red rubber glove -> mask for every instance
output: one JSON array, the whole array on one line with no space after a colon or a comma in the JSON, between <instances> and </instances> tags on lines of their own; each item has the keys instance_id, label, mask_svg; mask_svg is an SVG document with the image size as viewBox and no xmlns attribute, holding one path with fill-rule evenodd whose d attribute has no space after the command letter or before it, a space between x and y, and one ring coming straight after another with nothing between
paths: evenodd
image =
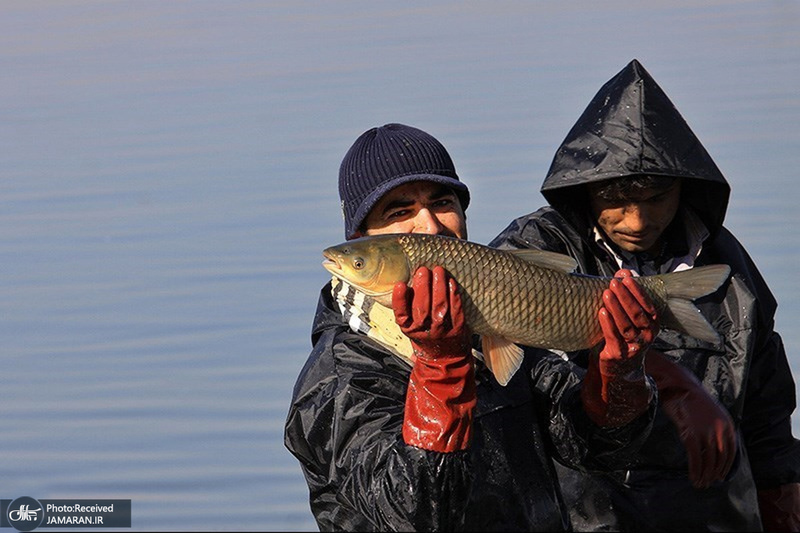
<instances>
[{"instance_id":1,"label":"red rubber glove","mask_svg":"<svg viewBox=\"0 0 800 533\"><path fill-rule=\"evenodd\" d=\"M654 305L634 279L629 270L619 270L603 294L603 307L597 312L605 342L600 354L591 354L581 393L584 407L589 417L598 425L608 427L620 427L632 421L646 410L654 393L644 373L644 357L650 345L656 337L659 329Z\"/></svg>"},{"instance_id":2,"label":"red rubber glove","mask_svg":"<svg viewBox=\"0 0 800 533\"><path fill-rule=\"evenodd\" d=\"M406 398L403 437L407 444L432 451L451 452L466 449L471 441L472 414L476 401L476 390L471 343L472 334L467 326L456 282L442 267L438 266L432 270L422 266L413 275L412 288L403 283L395 284L392 299L396 322L411 341L415 358Z\"/></svg>"},{"instance_id":3,"label":"red rubber glove","mask_svg":"<svg viewBox=\"0 0 800 533\"><path fill-rule=\"evenodd\" d=\"M734 461L737 449L734 423L726 409L705 390L697 378L690 372L660 352L651 349L647 356L647 372L655 380L659 393L659 402L663 410L676 427L686 450L688 458L689 478L695 488L706 488L715 481L724 480Z\"/></svg>"},{"instance_id":4,"label":"red rubber glove","mask_svg":"<svg viewBox=\"0 0 800 533\"><path fill-rule=\"evenodd\" d=\"M800 483L790 483L771 489L757 489L758 500L763 528L765 532L800 532Z\"/></svg>"}]
</instances>

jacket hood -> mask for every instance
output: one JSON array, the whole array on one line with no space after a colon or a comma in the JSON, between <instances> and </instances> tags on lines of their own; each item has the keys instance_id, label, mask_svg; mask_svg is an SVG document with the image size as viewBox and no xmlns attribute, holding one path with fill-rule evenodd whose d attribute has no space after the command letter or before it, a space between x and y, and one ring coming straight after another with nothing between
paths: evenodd
<instances>
[{"instance_id":1,"label":"jacket hood","mask_svg":"<svg viewBox=\"0 0 800 533\"><path fill-rule=\"evenodd\" d=\"M708 153L665 93L635 58L622 70L602 86L568 134L557 151L540 191L548 202L570 220L580 224L586 224L586 194L574 188L593 182L640 174L683 177L683 198L701 217L712 234L716 234L723 223L730 193L729 185Z\"/></svg>"}]
</instances>

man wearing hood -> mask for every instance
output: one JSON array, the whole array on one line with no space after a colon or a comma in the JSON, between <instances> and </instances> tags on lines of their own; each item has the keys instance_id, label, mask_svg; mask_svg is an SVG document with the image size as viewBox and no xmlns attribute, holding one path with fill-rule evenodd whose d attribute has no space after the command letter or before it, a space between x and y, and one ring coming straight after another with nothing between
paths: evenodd
<instances>
[{"instance_id":1,"label":"man wearing hood","mask_svg":"<svg viewBox=\"0 0 800 533\"><path fill-rule=\"evenodd\" d=\"M800 527L800 443L792 435L790 417L796 405L795 387L781 338L774 329L775 299L746 250L723 225L730 187L716 165L664 92L636 59L601 88L558 149L541 190L550 205L515 220L490 244L500 248L537 248L567 254L576 259L583 274L609 276L624 267L637 275L664 273L717 262L731 266L731 278L716 292L695 302L721 336L721 343L712 344L663 328L647 354L647 369L659 388L659 407L654 428L634 468L608 473L582 473L562 467L558 471L576 530L668 531L798 531ZM564 355L581 363L586 353Z\"/></svg>"},{"instance_id":2,"label":"man wearing hood","mask_svg":"<svg viewBox=\"0 0 800 533\"><path fill-rule=\"evenodd\" d=\"M312 332L313 349L296 383L285 427L285 444L301 464L309 488L311 509L321 530L368 531L562 531L571 529L568 513L562 502L553 459L588 468L622 467L647 435L655 412L654 384L644 375L642 355L657 333L651 301L644 301L634 280L611 281L599 319L608 342L603 352L594 360L584 382L582 370L547 352L526 359L507 384L501 386L484 363L477 359L455 281L440 266L430 270L421 266L414 275L412 288L401 282L394 287L392 310L384 307L354 287L336 278L321 291ZM348 151L340 167L339 186L347 239L382 233L421 233L467 238L465 214L470 197L443 145L426 132L401 124L389 124L364 132Z\"/></svg>"}]
</instances>

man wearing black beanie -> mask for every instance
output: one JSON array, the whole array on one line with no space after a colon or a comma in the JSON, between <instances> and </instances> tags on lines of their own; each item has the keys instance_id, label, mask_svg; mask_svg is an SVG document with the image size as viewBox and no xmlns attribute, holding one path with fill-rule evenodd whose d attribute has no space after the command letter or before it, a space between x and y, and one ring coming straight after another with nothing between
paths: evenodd
<instances>
[{"instance_id":1,"label":"man wearing black beanie","mask_svg":"<svg viewBox=\"0 0 800 533\"><path fill-rule=\"evenodd\" d=\"M322 290L312 330L313 350L297 381L285 429L285 444L300 462L309 487L311 509L321 530L379 531L442 530L560 531L572 529L554 472L554 458L573 466L597 469L620 468L648 434L656 404L650 379L644 374L642 354L658 330L651 306L632 279L611 282L600 318L607 345L586 373L554 354L528 358L505 386L500 385L474 350L475 340L466 324L456 281L443 268L421 268L414 274L413 289L399 282L394 288L392 309L381 306L363 293L335 278ZM465 210L471 198L444 146L429 134L403 124L388 124L363 133L348 151L340 167L339 189L347 239L386 233L423 233L467 239ZM624 390L639 399L625 405L626 418L610 419L617 406L604 392Z\"/></svg>"}]
</instances>

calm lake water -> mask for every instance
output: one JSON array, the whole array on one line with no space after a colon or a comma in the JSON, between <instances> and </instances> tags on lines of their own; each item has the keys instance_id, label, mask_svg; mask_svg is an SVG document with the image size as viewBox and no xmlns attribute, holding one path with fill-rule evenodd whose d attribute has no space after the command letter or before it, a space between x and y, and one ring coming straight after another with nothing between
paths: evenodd
<instances>
[{"instance_id":1,"label":"calm lake water","mask_svg":"<svg viewBox=\"0 0 800 533\"><path fill-rule=\"evenodd\" d=\"M294 381L310 349L309 332L318 292L326 280L320 249L344 239L336 186L339 161L356 137L371 126L400 121L427 130L446 144L474 198L468 213L471 240L487 242L512 219L544 204L538 189L559 143L601 85L637 57L676 104L734 187L726 223L747 246L780 302L778 321L796 377L800 377L798 183L800 160L800 1L730 1L592 2L280 2L230 1L44 2L19 0L0 3L0 425L0 498L132 499L133 530L316 530L299 465L282 446L283 425ZM800 414L794 413L795 434L800 436Z\"/></svg>"}]
</instances>

